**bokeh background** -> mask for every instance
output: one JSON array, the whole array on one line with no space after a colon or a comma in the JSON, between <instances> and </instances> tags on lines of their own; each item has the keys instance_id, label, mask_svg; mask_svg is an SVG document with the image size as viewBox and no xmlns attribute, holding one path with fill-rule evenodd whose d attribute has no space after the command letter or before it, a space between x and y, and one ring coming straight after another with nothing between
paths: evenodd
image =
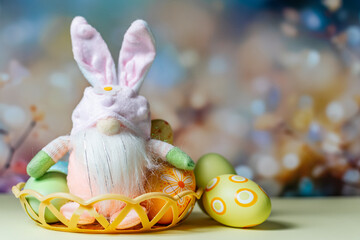
<instances>
[{"instance_id":1,"label":"bokeh background","mask_svg":"<svg viewBox=\"0 0 360 240\"><path fill-rule=\"evenodd\" d=\"M175 144L187 152L195 161L202 155L209 152L218 152L230 160L239 174L255 180L272 196L311 196L360 195L360 2L335 0L309 1L240 0L176 1L116 1L74 0L70 1L20 0L0 0L0 192L9 192L12 185L27 179L26 165L41 148L57 136L68 134L72 127L71 114L88 83L81 74L72 56L69 29L72 18L77 15L82 15L100 32L107 43L114 58L117 59L123 35L133 20L143 17L149 24L157 41L157 57L140 92L150 100L153 117L169 120L175 132Z\"/></svg>"}]
</instances>

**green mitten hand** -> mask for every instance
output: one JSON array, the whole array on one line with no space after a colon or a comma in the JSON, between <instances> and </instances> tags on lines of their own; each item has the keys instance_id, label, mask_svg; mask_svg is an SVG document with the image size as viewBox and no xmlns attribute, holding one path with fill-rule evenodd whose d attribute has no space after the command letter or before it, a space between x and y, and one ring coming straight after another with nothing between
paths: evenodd
<instances>
[{"instance_id":1,"label":"green mitten hand","mask_svg":"<svg viewBox=\"0 0 360 240\"><path fill-rule=\"evenodd\" d=\"M195 166L195 164L191 158L185 153L183 151L176 147L174 147L167 153L166 157L168 162L177 168L185 170L193 170Z\"/></svg>"},{"instance_id":2,"label":"green mitten hand","mask_svg":"<svg viewBox=\"0 0 360 240\"><path fill-rule=\"evenodd\" d=\"M27 166L27 172L29 176L36 178L43 176L50 167L55 164L55 163L51 157L45 152L43 151L41 151L36 154Z\"/></svg>"}]
</instances>

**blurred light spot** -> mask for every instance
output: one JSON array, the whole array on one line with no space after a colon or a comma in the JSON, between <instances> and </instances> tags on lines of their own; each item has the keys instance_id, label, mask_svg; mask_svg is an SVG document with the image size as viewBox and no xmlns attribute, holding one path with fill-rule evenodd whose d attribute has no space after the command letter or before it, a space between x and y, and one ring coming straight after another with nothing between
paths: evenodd
<instances>
[{"instance_id":1,"label":"blurred light spot","mask_svg":"<svg viewBox=\"0 0 360 240\"><path fill-rule=\"evenodd\" d=\"M251 111L254 115L259 116L264 114L266 110L266 107L264 101L257 99L259 100L256 100L252 101L251 106Z\"/></svg>"},{"instance_id":2,"label":"blurred light spot","mask_svg":"<svg viewBox=\"0 0 360 240\"><path fill-rule=\"evenodd\" d=\"M72 82L68 75L63 73L57 72L53 73L52 73L50 77L50 83L52 86L60 88L64 90L68 90L72 88Z\"/></svg>"},{"instance_id":3,"label":"blurred light spot","mask_svg":"<svg viewBox=\"0 0 360 240\"><path fill-rule=\"evenodd\" d=\"M337 101L333 101L327 106L326 110L326 114L329 120L335 123L337 123L343 120L345 115L343 106L338 102Z\"/></svg>"},{"instance_id":4,"label":"blurred light spot","mask_svg":"<svg viewBox=\"0 0 360 240\"><path fill-rule=\"evenodd\" d=\"M210 101L209 98L205 92L200 90L194 90L194 91L191 95L189 100L191 105L194 109L201 109L203 107Z\"/></svg>"},{"instance_id":5,"label":"blurred light spot","mask_svg":"<svg viewBox=\"0 0 360 240\"><path fill-rule=\"evenodd\" d=\"M299 17L299 13L295 9L289 8L285 8L283 12L284 16L284 18L288 21L293 23L297 23L298 22L300 18Z\"/></svg>"},{"instance_id":6,"label":"blurred light spot","mask_svg":"<svg viewBox=\"0 0 360 240\"><path fill-rule=\"evenodd\" d=\"M307 177L304 177L300 179L299 186L299 192L301 196L312 196L314 191L314 185L311 179Z\"/></svg>"},{"instance_id":7,"label":"blurred light spot","mask_svg":"<svg viewBox=\"0 0 360 240\"><path fill-rule=\"evenodd\" d=\"M313 68L317 66L320 62L321 57L319 53L317 51L313 50L312 50L308 52L306 60L307 65L309 68Z\"/></svg>"},{"instance_id":8,"label":"blurred light spot","mask_svg":"<svg viewBox=\"0 0 360 240\"><path fill-rule=\"evenodd\" d=\"M152 85L155 85L168 88L172 88L183 80L185 79L186 72L184 68L180 63L177 57L177 52L172 46L168 46L158 52L153 64L150 70L147 78Z\"/></svg>"},{"instance_id":9,"label":"blurred light spot","mask_svg":"<svg viewBox=\"0 0 360 240\"><path fill-rule=\"evenodd\" d=\"M309 127L308 136L309 140L313 142L317 142L321 140L322 138L322 131L321 127L318 123L314 122L312 122Z\"/></svg>"},{"instance_id":10,"label":"blurred light spot","mask_svg":"<svg viewBox=\"0 0 360 240\"><path fill-rule=\"evenodd\" d=\"M199 57L198 53L194 50L187 50L182 52L179 55L179 61L184 67L189 68L194 67L199 61Z\"/></svg>"},{"instance_id":11,"label":"blurred light spot","mask_svg":"<svg viewBox=\"0 0 360 240\"><path fill-rule=\"evenodd\" d=\"M349 170L344 174L343 178L344 182L348 183L352 183L356 184L360 182L360 174L359 170L355 169L351 169Z\"/></svg>"},{"instance_id":12,"label":"blurred light spot","mask_svg":"<svg viewBox=\"0 0 360 240\"><path fill-rule=\"evenodd\" d=\"M317 165L319 166L315 166L312 171L312 176L316 178L320 177L321 175L325 173L326 169L325 166L321 165Z\"/></svg>"},{"instance_id":13,"label":"blurred light spot","mask_svg":"<svg viewBox=\"0 0 360 240\"><path fill-rule=\"evenodd\" d=\"M245 165L240 165L236 167L235 170L238 176L239 175L249 179L253 179L253 172L251 168Z\"/></svg>"},{"instance_id":14,"label":"blurred light spot","mask_svg":"<svg viewBox=\"0 0 360 240\"><path fill-rule=\"evenodd\" d=\"M335 133L331 132L327 134L327 136L326 140L333 143L338 144L342 143L341 142L341 139L339 135Z\"/></svg>"},{"instance_id":15,"label":"blurred light spot","mask_svg":"<svg viewBox=\"0 0 360 240\"><path fill-rule=\"evenodd\" d=\"M10 78L9 74L1 72L0 73L0 85L5 84L8 82L9 82Z\"/></svg>"},{"instance_id":16,"label":"blurred light spot","mask_svg":"<svg viewBox=\"0 0 360 240\"><path fill-rule=\"evenodd\" d=\"M297 168L299 165L299 158L297 154L293 153L289 153L284 156L282 161L285 168L292 170Z\"/></svg>"},{"instance_id":17,"label":"blurred light spot","mask_svg":"<svg viewBox=\"0 0 360 240\"><path fill-rule=\"evenodd\" d=\"M295 37L298 33L297 29L296 28L296 27L291 24L285 22L280 25L281 30L284 35L288 37Z\"/></svg>"},{"instance_id":18,"label":"blurred light spot","mask_svg":"<svg viewBox=\"0 0 360 240\"><path fill-rule=\"evenodd\" d=\"M11 85L16 85L20 84L23 80L24 79L30 76L30 71L19 62L15 60L13 60L10 62L9 69L9 73L11 77Z\"/></svg>"},{"instance_id":19,"label":"blurred light spot","mask_svg":"<svg viewBox=\"0 0 360 240\"><path fill-rule=\"evenodd\" d=\"M340 136L335 133L331 132L327 134L326 135L325 139L322 143L322 150L329 154L334 154L341 153L342 150L340 148L341 140Z\"/></svg>"},{"instance_id":20,"label":"blurred light spot","mask_svg":"<svg viewBox=\"0 0 360 240\"><path fill-rule=\"evenodd\" d=\"M279 165L277 161L275 161L273 157L268 155L259 155L259 156L257 164L257 170L258 174L264 177L269 177L267 178L274 177L279 171Z\"/></svg>"},{"instance_id":21,"label":"blurred light spot","mask_svg":"<svg viewBox=\"0 0 360 240\"><path fill-rule=\"evenodd\" d=\"M356 26L351 26L347 29L346 34L347 32L347 42L349 46L355 47L360 45L360 27Z\"/></svg>"},{"instance_id":22,"label":"blurred light spot","mask_svg":"<svg viewBox=\"0 0 360 240\"><path fill-rule=\"evenodd\" d=\"M324 6L326 6L329 10L333 12L338 10L341 6L342 4L342 0L324 0L322 1Z\"/></svg>"},{"instance_id":23,"label":"blurred light spot","mask_svg":"<svg viewBox=\"0 0 360 240\"><path fill-rule=\"evenodd\" d=\"M26 115L23 109L17 106L11 105L0 104L0 117L3 121L4 124L12 128L22 127L25 122L26 118Z\"/></svg>"},{"instance_id":24,"label":"blurred light spot","mask_svg":"<svg viewBox=\"0 0 360 240\"><path fill-rule=\"evenodd\" d=\"M315 10L312 9L308 9L302 12L302 21L306 27L310 30L316 31L320 30L324 28L324 20L322 14Z\"/></svg>"},{"instance_id":25,"label":"blurred light spot","mask_svg":"<svg viewBox=\"0 0 360 240\"><path fill-rule=\"evenodd\" d=\"M323 141L322 146L323 151L327 153L328 154L336 154L341 153L341 150L339 146L333 143L325 142L324 143Z\"/></svg>"}]
</instances>

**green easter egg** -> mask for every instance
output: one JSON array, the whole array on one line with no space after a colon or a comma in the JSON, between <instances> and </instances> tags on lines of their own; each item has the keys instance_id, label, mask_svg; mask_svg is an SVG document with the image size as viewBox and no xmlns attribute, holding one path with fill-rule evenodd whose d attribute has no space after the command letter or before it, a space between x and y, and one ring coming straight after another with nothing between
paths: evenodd
<instances>
[{"instance_id":1,"label":"green easter egg","mask_svg":"<svg viewBox=\"0 0 360 240\"><path fill-rule=\"evenodd\" d=\"M225 174L216 177L209 181L205 189L202 199L203 206L210 217L219 222L225 225L233 227L252 227L263 223L269 216L271 212L271 202L269 197L261 187L251 180L241 176L229 174Z\"/></svg>"},{"instance_id":2,"label":"green easter egg","mask_svg":"<svg viewBox=\"0 0 360 240\"><path fill-rule=\"evenodd\" d=\"M66 175L62 173L58 172L47 172L41 177L37 179L31 177L25 184L24 189L30 189L35 191L45 196L57 192L63 192L67 193L69 192L66 179ZM41 202L34 197L30 196L26 198L34 211L38 214L40 203ZM59 221L56 216L51 213L49 209L46 209L45 214L45 219L47 223L53 223ZM50 202L56 207L56 209L60 210L60 207L64 205L67 201L63 199L55 199Z\"/></svg>"},{"instance_id":3,"label":"green easter egg","mask_svg":"<svg viewBox=\"0 0 360 240\"><path fill-rule=\"evenodd\" d=\"M225 174L236 174L234 167L231 164L228 160L219 154L213 153L210 153L203 155L196 163L194 171L196 179L196 183L197 187L205 188L208 182L212 179L220 175Z\"/></svg>"}]
</instances>

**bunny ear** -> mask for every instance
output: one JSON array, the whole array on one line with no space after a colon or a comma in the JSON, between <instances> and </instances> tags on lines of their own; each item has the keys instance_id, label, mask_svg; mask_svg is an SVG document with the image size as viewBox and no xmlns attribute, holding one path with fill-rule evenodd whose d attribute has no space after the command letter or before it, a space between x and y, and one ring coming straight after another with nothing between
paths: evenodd
<instances>
[{"instance_id":1,"label":"bunny ear","mask_svg":"<svg viewBox=\"0 0 360 240\"><path fill-rule=\"evenodd\" d=\"M82 73L92 86L117 85L118 81L116 75L115 66L111 55L106 44L98 32L90 25L87 22L83 17L75 17L72 22L71 27L71 35L73 50L74 57Z\"/></svg>"},{"instance_id":2,"label":"bunny ear","mask_svg":"<svg viewBox=\"0 0 360 240\"><path fill-rule=\"evenodd\" d=\"M119 57L119 72L118 76L120 80L120 85L129 87L138 93L146 74L148 71L155 57L155 46L154 39L150 31L146 22L142 20L135 20L125 34Z\"/></svg>"}]
</instances>

